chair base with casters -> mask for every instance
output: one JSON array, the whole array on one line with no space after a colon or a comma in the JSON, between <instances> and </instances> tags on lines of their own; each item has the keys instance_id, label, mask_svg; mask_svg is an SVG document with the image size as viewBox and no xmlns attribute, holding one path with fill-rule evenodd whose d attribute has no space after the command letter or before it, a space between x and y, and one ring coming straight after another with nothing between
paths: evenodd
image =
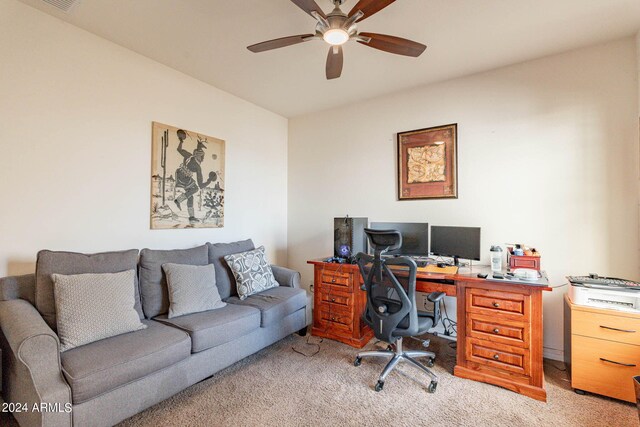
<instances>
[{"instance_id":1,"label":"chair base with casters","mask_svg":"<svg viewBox=\"0 0 640 427\"><path fill-rule=\"evenodd\" d=\"M375 390L379 392L383 389L386 378L396 367L402 360L408 362L413 366L425 373L432 379L427 389L431 393L435 392L437 387L438 379L437 375L432 372L428 367L433 367L436 356L434 352L414 350L403 351L403 340L401 336L394 344L390 345L387 350L370 351L366 351L358 353L354 362L354 366L360 366L363 357L386 357L391 359L387 364L379 377ZM418 358L424 358L428 358L426 366L416 360Z\"/></svg>"}]
</instances>

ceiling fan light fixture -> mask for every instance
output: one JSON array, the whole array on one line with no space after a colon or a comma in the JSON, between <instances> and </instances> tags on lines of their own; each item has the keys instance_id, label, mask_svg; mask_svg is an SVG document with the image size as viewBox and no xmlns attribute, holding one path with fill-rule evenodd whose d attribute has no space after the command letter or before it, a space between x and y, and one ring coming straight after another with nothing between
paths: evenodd
<instances>
[{"instance_id":1,"label":"ceiling fan light fixture","mask_svg":"<svg viewBox=\"0 0 640 427\"><path fill-rule=\"evenodd\" d=\"M335 46L339 46L345 44L349 40L350 36L345 30L341 29L328 29L323 35L323 39L329 44Z\"/></svg>"}]
</instances>

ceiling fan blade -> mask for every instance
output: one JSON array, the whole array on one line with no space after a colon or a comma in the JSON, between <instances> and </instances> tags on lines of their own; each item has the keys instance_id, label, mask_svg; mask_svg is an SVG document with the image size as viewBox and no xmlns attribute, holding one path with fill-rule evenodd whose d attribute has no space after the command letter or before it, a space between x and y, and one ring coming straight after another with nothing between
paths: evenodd
<instances>
[{"instance_id":1,"label":"ceiling fan blade","mask_svg":"<svg viewBox=\"0 0 640 427\"><path fill-rule=\"evenodd\" d=\"M364 37L372 39L368 43L358 39L359 43L366 45L370 47L390 53L414 57L420 56L425 50L427 46L417 42L402 38L388 35L372 33L361 33L358 35Z\"/></svg>"},{"instance_id":2,"label":"ceiling fan blade","mask_svg":"<svg viewBox=\"0 0 640 427\"><path fill-rule=\"evenodd\" d=\"M257 53L301 43L306 41L305 39L315 36L312 34L302 34L304 35L299 35L280 38L259 43L252 45L246 48L252 52Z\"/></svg>"},{"instance_id":3,"label":"ceiling fan blade","mask_svg":"<svg viewBox=\"0 0 640 427\"><path fill-rule=\"evenodd\" d=\"M360 0L351 10L348 15L350 17L360 10L365 14L357 21L359 22L369 17L383 9L392 4L396 0Z\"/></svg>"},{"instance_id":4,"label":"ceiling fan blade","mask_svg":"<svg viewBox=\"0 0 640 427\"><path fill-rule=\"evenodd\" d=\"M338 78L340 78L343 67L343 53L342 46L331 46L328 54L326 68L326 76L327 80Z\"/></svg>"},{"instance_id":5,"label":"ceiling fan blade","mask_svg":"<svg viewBox=\"0 0 640 427\"><path fill-rule=\"evenodd\" d=\"M295 4L307 13L313 17L312 12L314 11L324 18L326 18L326 15L314 0L290 0Z\"/></svg>"}]
</instances>

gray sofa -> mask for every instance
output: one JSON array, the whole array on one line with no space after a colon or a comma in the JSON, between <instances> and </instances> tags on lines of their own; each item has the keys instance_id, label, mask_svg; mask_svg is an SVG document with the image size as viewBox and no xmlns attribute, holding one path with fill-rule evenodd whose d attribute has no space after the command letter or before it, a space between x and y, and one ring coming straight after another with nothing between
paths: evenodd
<instances>
[{"instance_id":1,"label":"gray sofa","mask_svg":"<svg viewBox=\"0 0 640 427\"><path fill-rule=\"evenodd\" d=\"M2 351L2 393L5 401L27 406L13 414L21 426L106 426L115 424L157 403L295 332L305 332L307 324L306 314L307 294L300 286L300 273L282 267L271 266L279 286L241 300L237 297L233 276L221 257L225 255L254 249L253 241L247 240L228 244L209 244L187 250L159 251L144 249L140 252L138 266L139 299L140 315L147 328L98 341L60 353L54 322L42 315L52 308L41 286L51 269L61 274L82 273L89 269L102 269L100 256L77 261L71 254L44 252L39 253L35 274L0 279L0 347ZM228 305L219 309L167 319L168 300L166 283L160 266L165 262L199 265L211 263L215 266L218 291ZM45 404L41 411L33 411L34 404Z\"/></svg>"}]
</instances>

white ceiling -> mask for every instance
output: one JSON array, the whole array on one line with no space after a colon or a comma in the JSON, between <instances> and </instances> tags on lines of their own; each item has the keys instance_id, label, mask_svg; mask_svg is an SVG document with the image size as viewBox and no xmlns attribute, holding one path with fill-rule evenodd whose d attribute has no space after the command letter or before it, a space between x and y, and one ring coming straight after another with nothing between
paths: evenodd
<instances>
[{"instance_id":1,"label":"white ceiling","mask_svg":"<svg viewBox=\"0 0 640 427\"><path fill-rule=\"evenodd\" d=\"M478 72L584 46L635 34L640 27L640 0L400 0L358 25L361 31L384 33L411 39L428 45L426 52L417 59L389 54L354 43L346 44L344 70L340 79L327 81L324 74L328 45L314 41L258 54L250 53L245 46L269 39L313 32L315 21L288 0L82 0L66 14L41 0L21 0L28 4L102 37L286 117L291 117L350 103L437 81ZM316 0L325 12L331 10L331 0ZM347 0L343 8L347 13L357 0Z\"/></svg>"}]
</instances>

